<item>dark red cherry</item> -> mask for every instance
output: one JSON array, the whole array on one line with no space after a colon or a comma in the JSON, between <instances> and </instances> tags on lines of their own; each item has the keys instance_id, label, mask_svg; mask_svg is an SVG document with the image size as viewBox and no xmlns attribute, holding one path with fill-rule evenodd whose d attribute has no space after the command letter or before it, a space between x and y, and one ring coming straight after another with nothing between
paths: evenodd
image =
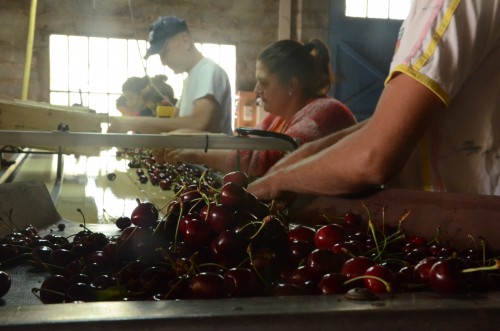
<instances>
[{"instance_id":1,"label":"dark red cherry","mask_svg":"<svg viewBox=\"0 0 500 331\"><path fill-rule=\"evenodd\" d=\"M355 229L360 227L362 223L362 219L361 216L352 212L348 212L344 215L343 220L346 227L351 229Z\"/></svg>"},{"instance_id":2,"label":"dark red cherry","mask_svg":"<svg viewBox=\"0 0 500 331\"><path fill-rule=\"evenodd\" d=\"M373 293L387 293L394 292L398 288L397 279L390 269L386 267L379 265L374 265L369 267L364 274L363 282L366 289L367 289Z\"/></svg>"},{"instance_id":3,"label":"dark red cherry","mask_svg":"<svg viewBox=\"0 0 500 331\"><path fill-rule=\"evenodd\" d=\"M39 293L40 300L45 304L52 303L60 303L64 302L67 288L69 287L69 283L67 279L60 275L51 275L46 277L42 283Z\"/></svg>"},{"instance_id":4,"label":"dark red cherry","mask_svg":"<svg viewBox=\"0 0 500 331\"><path fill-rule=\"evenodd\" d=\"M430 271L432 267L438 260L438 258L434 256L430 256L421 260L414 266L413 271L413 280L418 283L427 283L429 279Z\"/></svg>"},{"instance_id":5,"label":"dark red cherry","mask_svg":"<svg viewBox=\"0 0 500 331\"><path fill-rule=\"evenodd\" d=\"M364 275L367 269L376 264L372 259L362 256L357 256L359 257L354 257L348 260L343 264L341 268L341 272L348 280L357 277ZM363 287L363 280L359 280L354 282L350 283L349 287Z\"/></svg>"},{"instance_id":6,"label":"dark red cherry","mask_svg":"<svg viewBox=\"0 0 500 331\"><path fill-rule=\"evenodd\" d=\"M186 221L183 227L182 234L185 242L189 245L193 247L199 247L208 246L211 242L214 237L214 232L209 224L197 218L193 218Z\"/></svg>"},{"instance_id":7,"label":"dark red cherry","mask_svg":"<svg viewBox=\"0 0 500 331\"><path fill-rule=\"evenodd\" d=\"M238 184L233 182L229 182L222 186L220 193L220 204L235 209L241 208L245 205L247 196L245 188Z\"/></svg>"},{"instance_id":8,"label":"dark red cherry","mask_svg":"<svg viewBox=\"0 0 500 331\"><path fill-rule=\"evenodd\" d=\"M207 207L206 216L205 220L212 228L216 233L221 233L226 230L233 230L235 227L235 218L236 216L234 210L225 205L211 205Z\"/></svg>"},{"instance_id":9,"label":"dark red cherry","mask_svg":"<svg viewBox=\"0 0 500 331\"><path fill-rule=\"evenodd\" d=\"M241 171L235 171L227 173L223 178L222 183L222 185L224 185L230 182L235 183L246 189L249 183L249 179L246 173L245 173Z\"/></svg>"},{"instance_id":10,"label":"dark red cherry","mask_svg":"<svg viewBox=\"0 0 500 331\"><path fill-rule=\"evenodd\" d=\"M342 256L328 249L323 248L321 249L316 249L309 254L306 261L305 265L316 271L318 274L323 275L328 273L339 272L344 260Z\"/></svg>"},{"instance_id":11,"label":"dark red cherry","mask_svg":"<svg viewBox=\"0 0 500 331\"><path fill-rule=\"evenodd\" d=\"M334 245L340 242L344 242L346 238L346 233L344 229L340 226L336 224L330 224L323 226L317 230L314 239L314 243L317 248L330 248Z\"/></svg>"},{"instance_id":12,"label":"dark red cherry","mask_svg":"<svg viewBox=\"0 0 500 331\"><path fill-rule=\"evenodd\" d=\"M318 283L318 293L323 295L342 294L346 293L347 288L344 283L347 279L345 276L339 273L330 273L322 276Z\"/></svg>"},{"instance_id":13,"label":"dark red cherry","mask_svg":"<svg viewBox=\"0 0 500 331\"><path fill-rule=\"evenodd\" d=\"M238 234L232 230L225 230L212 240L211 245L211 250L212 256L216 258L219 261L224 261L229 263L234 262L235 265L239 264L246 256L247 241Z\"/></svg>"},{"instance_id":14,"label":"dark red cherry","mask_svg":"<svg viewBox=\"0 0 500 331\"><path fill-rule=\"evenodd\" d=\"M203 272L193 276L189 282L189 290L188 297L191 299L217 299L224 298L228 296L228 288L225 280L223 276L217 273L211 272Z\"/></svg>"},{"instance_id":15,"label":"dark red cherry","mask_svg":"<svg viewBox=\"0 0 500 331\"><path fill-rule=\"evenodd\" d=\"M247 297L260 296L263 290L259 280L255 274L255 272L248 268L240 267L235 267L228 270L224 275L228 289L228 297Z\"/></svg>"},{"instance_id":16,"label":"dark red cherry","mask_svg":"<svg viewBox=\"0 0 500 331\"><path fill-rule=\"evenodd\" d=\"M462 271L466 266L459 258L446 258L436 262L431 268L428 281L430 286L434 291L445 294L451 294L465 291L466 287L466 279Z\"/></svg>"},{"instance_id":17,"label":"dark red cherry","mask_svg":"<svg viewBox=\"0 0 500 331\"><path fill-rule=\"evenodd\" d=\"M131 216L131 221L134 225L142 227L150 227L154 225L158 220L159 212L155 205L149 202L140 202L136 208L132 211Z\"/></svg>"},{"instance_id":18,"label":"dark red cherry","mask_svg":"<svg viewBox=\"0 0 500 331\"><path fill-rule=\"evenodd\" d=\"M309 255L315 248L314 244L310 242L306 241L295 241L288 244L289 251L289 255L290 263L296 267L300 264L304 263Z\"/></svg>"},{"instance_id":19,"label":"dark red cherry","mask_svg":"<svg viewBox=\"0 0 500 331\"><path fill-rule=\"evenodd\" d=\"M128 227L131 226L132 222L130 218L126 216L122 216L122 217L117 218L115 222L116 226L121 230L123 230Z\"/></svg>"},{"instance_id":20,"label":"dark red cherry","mask_svg":"<svg viewBox=\"0 0 500 331\"><path fill-rule=\"evenodd\" d=\"M314 239L316 232L314 229L307 226L302 225L298 225L288 231L288 240L290 243L296 241L305 241L314 244Z\"/></svg>"}]
</instances>

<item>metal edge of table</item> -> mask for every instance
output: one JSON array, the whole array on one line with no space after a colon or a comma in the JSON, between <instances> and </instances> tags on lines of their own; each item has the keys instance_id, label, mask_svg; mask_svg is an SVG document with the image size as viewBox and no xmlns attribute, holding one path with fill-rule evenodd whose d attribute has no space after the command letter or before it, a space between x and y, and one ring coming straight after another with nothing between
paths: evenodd
<instances>
[{"instance_id":1,"label":"metal edge of table","mask_svg":"<svg viewBox=\"0 0 500 331\"><path fill-rule=\"evenodd\" d=\"M52 131L54 132L40 131L30 131L0 130L0 140L2 144L24 146L46 146L75 147L91 146L108 147L126 147L130 148L147 147L199 149L205 150L216 149L240 149L263 150L277 150L292 151L297 147L285 140L267 137L230 136L211 134L195 134L191 135L179 134L166 135L160 134L130 134L108 133L70 132Z\"/></svg>"},{"instance_id":2,"label":"metal edge of table","mask_svg":"<svg viewBox=\"0 0 500 331\"><path fill-rule=\"evenodd\" d=\"M406 293L375 301L350 301L341 296L266 297L213 300L199 300L116 302L105 302L74 304L57 304L36 306L5 307L0 309L0 329L11 330L81 330L114 328L124 330L175 330L179 329L188 330L255 330L261 328L268 330L302 330L310 328L317 330L334 330L338 329L363 330L370 328L389 330L411 329L452 330L474 329L489 330L495 329L500 321L500 301L499 293L492 293L486 298L457 299L440 297L427 293Z\"/></svg>"}]
</instances>

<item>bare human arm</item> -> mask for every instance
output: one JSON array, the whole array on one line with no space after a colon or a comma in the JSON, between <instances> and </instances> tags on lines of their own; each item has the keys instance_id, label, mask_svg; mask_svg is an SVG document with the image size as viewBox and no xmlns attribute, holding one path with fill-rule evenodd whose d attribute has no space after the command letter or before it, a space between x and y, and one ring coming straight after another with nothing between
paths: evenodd
<instances>
[{"instance_id":1,"label":"bare human arm","mask_svg":"<svg viewBox=\"0 0 500 331\"><path fill-rule=\"evenodd\" d=\"M315 140L302 145L297 150L292 153L287 155L277 162L274 166L270 168L269 172L273 172L293 164L305 158L315 154L328 147L334 144L346 136L358 130L363 127L366 122L366 120L352 126L331 134L320 139Z\"/></svg>"},{"instance_id":2,"label":"bare human arm","mask_svg":"<svg viewBox=\"0 0 500 331\"><path fill-rule=\"evenodd\" d=\"M430 90L416 80L404 74L398 74L388 82L381 96L375 112L371 118L334 144L316 153L300 159L296 162L278 165L262 178L249 185L249 191L261 199L269 199L277 197L281 192L290 191L298 193L332 195L339 195L357 193L374 186L383 184L400 172L418 142L436 118L438 112L444 108L444 103ZM327 137L322 142L329 142Z\"/></svg>"},{"instance_id":3,"label":"bare human arm","mask_svg":"<svg viewBox=\"0 0 500 331\"><path fill-rule=\"evenodd\" d=\"M227 155L231 152L228 150L210 150L205 153L204 151L185 149L173 149L171 150L165 150L163 156L164 161L172 164L183 162L188 163L205 165L212 169L227 172L226 166L226 162Z\"/></svg>"},{"instance_id":4,"label":"bare human arm","mask_svg":"<svg viewBox=\"0 0 500 331\"><path fill-rule=\"evenodd\" d=\"M108 131L113 133L133 131L140 133L157 134L164 132L168 132L179 129L189 129L200 132L207 131L212 131L220 108L218 103L210 94L205 97L198 99L194 102L192 114L189 116L179 117L176 111L177 117L166 118L146 117L110 117L110 127Z\"/></svg>"}]
</instances>

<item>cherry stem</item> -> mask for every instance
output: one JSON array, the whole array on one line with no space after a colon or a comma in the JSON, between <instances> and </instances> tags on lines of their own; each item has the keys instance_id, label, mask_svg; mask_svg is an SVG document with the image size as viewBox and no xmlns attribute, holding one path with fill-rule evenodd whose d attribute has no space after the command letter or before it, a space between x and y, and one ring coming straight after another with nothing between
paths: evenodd
<instances>
[{"instance_id":1,"label":"cherry stem","mask_svg":"<svg viewBox=\"0 0 500 331\"><path fill-rule=\"evenodd\" d=\"M487 266L472 268L463 269L461 272L464 273L469 273L479 271L489 271L496 270L500 269L500 259L494 259L495 263L493 265L489 266Z\"/></svg>"},{"instance_id":2,"label":"cherry stem","mask_svg":"<svg viewBox=\"0 0 500 331\"><path fill-rule=\"evenodd\" d=\"M264 217L264 218L261 223L261 225L257 231L248 239L252 240L256 238L257 236L262 230L267 222L271 219L269 214L268 216ZM248 224L250 224L249 222Z\"/></svg>"},{"instance_id":3,"label":"cherry stem","mask_svg":"<svg viewBox=\"0 0 500 331\"><path fill-rule=\"evenodd\" d=\"M169 290L163 297L164 300L168 299L170 295L181 283L186 278L181 277L176 283L171 286Z\"/></svg>"},{"instance_id":4,"label":"cherry stem","mask_svg":"<svg viewBox=\"0 0 500 331\"><path fill-rule=\"evenodd\" d=\"M85 231L91 232L93 232L89 230L86 226L86 221L83 211L79 208L77 208L77 212L81 214L83 219L83 226L81 223L80 226L84 228Z\"/></svg>"},{"instance_id":5,"label":"cherry stem","mask_svg":"<svg viewBox=\"0 0 500 331\"><path fill-rule=\"evenodd\" d=\"M262 283L267 285L266 281L265 280L258 270L255 266L253 262L252 247L251 243L249 246L248 244L247 251L249 256L249 260L251 265L255 272L257 276L262 282Z\"/></svg>"},{"instance_id":6,"label":"cherry stem","mask_svg":"<svg viewBox=\"0 0 500 331\"><path fill-rule=\"evenodd\" d=\"M440 240L439 242L439 237L441 233L441 227L439 226L437 226L436 231L436 233L434 237L431 241L428 242L429 245L433 243L439 244Z\"/></svg>"},{"instance_id":7,"label":"cherry stem","mask_svg":"<svg viewBox=\"0 0 500 331\"><path fill-rule=\"evenodd\" d=\"M52 293L58 295L62 297L65 297L65 294L60 292L48 289L34 288L32 288L32 292L43 304L43 302L40 297L38 293L44 291L50 293Z\"/></svg>"},{"instance_id":8,"label":"cherry stem","mask_svg":"<svg viewBox=\"0 0 500 331\"><path fill-rule=\"evenodd\" d=\"M183 213L183 207L181 202L181 205L179 214L176 226L176 228L174 236L174 248L176 248L178 240L178 236L180 224L180 221L182 217Z\"/></svg>"},{"instance_id":9,"label":"cherry stem","mask_svg":"<svg viewBox=\"0 0 500 331\"><path fill-rule=\"evenodd\" d=\"M402 216L399 220L398 223L398 229L400 229L403 222L407 220L412 211L413 210L410 210L408 211L404 214Z\"/></svg>"},{"instance_id":10,"label":"cherry stem","mask_svg":"<svg viewBox=\"0 0 500 331\"><path fill-rule=\"evenodd\" d=\"M375 247L377 251L377 256L373 259L380 259L381 255L382 255L382 251L379 246L379 244L377 238L376 230L375 229L372 220L370 219L372 218L368 219L368 225L370 230L372 234L373 239L375 244Z\"/></svg>"}]
</instances>

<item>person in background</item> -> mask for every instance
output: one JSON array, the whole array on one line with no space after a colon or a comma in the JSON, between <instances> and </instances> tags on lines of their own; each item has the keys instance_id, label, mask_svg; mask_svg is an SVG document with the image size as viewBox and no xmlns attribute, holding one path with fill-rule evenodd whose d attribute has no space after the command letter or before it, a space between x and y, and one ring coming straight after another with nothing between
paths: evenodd
<instances>
[{"instance_id":1,"label":"person in background","mask_svg":"<svg viewBox=\"0 0 500 331\"><path fill-rule=\"evenodd\" d=\"M116 108L122 115L127 116L136 116L137 114L134 110L130 109L127 104L127 100L124 95L120 95L116 100Z\"/></svg>"},{"instance_id":2,"label":"person in background","mask_svg":"<svg viewBox=\"0 0 500 331\"><path fill-rule=\"evenodd\" d=\"M129 110L126 114L122 113L123 115L136 116L155 116L156 107L160 104L169 104L173 105L175 103L174 92L172 87L166 83L168 78L164 75L158 75L152 78L147 76L141 77L131 77L126 80L122 86L122 95L126 101L126 105Z\"/></svg>"},{"instance_id":3,"label":"person in background","mask_svg":"<svg viewBox=\"0 0 500 331\"><path fill-rule=\"evenodd\" d=\"M469 0L423 1L413 1L411 11L401 27L397 46L385 87L372 117L352 127L305 145L279 162L263 177L250 184L248 190L261 199L271 199L285 192L324 195L346 195L360 192L383 185L446 192L492 195L500 195L500 67L497 62L500 57L500 0L483 1Z\"/></svg>"},{"instance_id":4,"label":"person in background","mask_svg":"<svg viewBox=\"0 0 500 331\"><path fill-rule=\"evenodd\" d=\"M209 58L205 58L195 46L186 22L174 16L164 16L152 23L149 30L149 42L150 46L146 53L145 58L158 54L163 65L170 67L176 74L186 72L188 75L184 82L182 95L176 105L177 109L171 118L160 118L142 117L136 118L110 117L110 132L126 132L130 130L145 133L157 133L168 132L179 129L188 129L193 131L232 134L231 114L232 108L232 97L230 83L226 72L218 65Z\"/></svg>"},{"instance_id":5,"label":"person in background","mask_svg":"<svg viewBox=\"0 0 500 331\"><path fill-rule=\"evenodd\" d=\"M265 111L269 113L255 129L283 133L295 139L300 143L306 143L355 124L356 120L351 111L339 101L327 96L332 83L332 76L330 62L330 56L327 46L321 41L316 39L304 44L291 40L281 40L270 45L259 55L256 65L256 85L254 91L261 101ZM239 151L211 150L206 153L195 150L168 150L164 156L164 160L171 163L180 162L203 164L211 168L227 172L238 169L245 171L249 177L261 176L274 164L286 154L282 151L252 150Z\"/></svg>"}]
</instances>

